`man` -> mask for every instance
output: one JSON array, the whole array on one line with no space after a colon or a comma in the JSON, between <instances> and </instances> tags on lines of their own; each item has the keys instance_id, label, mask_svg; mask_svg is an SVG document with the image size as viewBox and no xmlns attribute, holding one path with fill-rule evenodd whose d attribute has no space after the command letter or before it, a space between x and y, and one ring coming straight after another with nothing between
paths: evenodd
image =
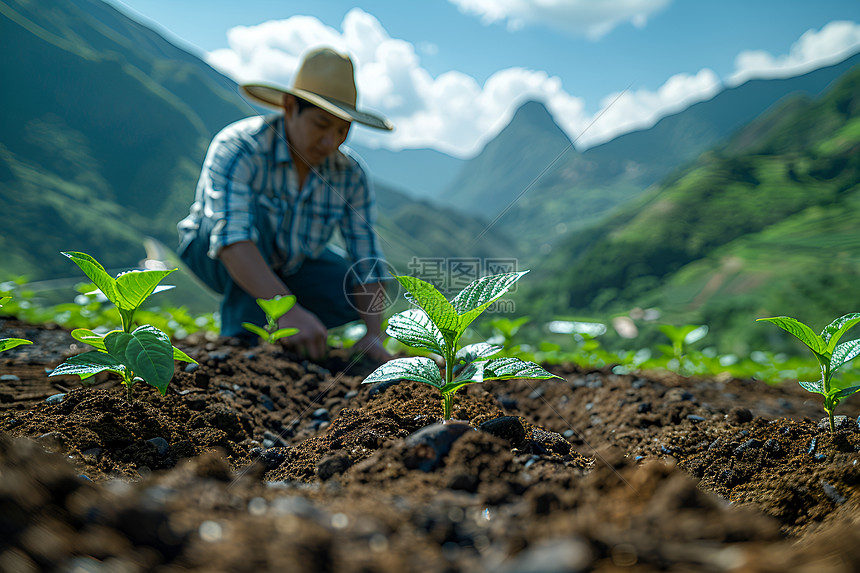
<instances>
[{"instance_id":1,"label":"man","mask_svg":"<svg viewBox=\"0 0 860 573\"><path fill-rule=\"evenodd\" d=\"M374 196L362 166L339 149L354 121L385 131L393 128L384 118L357 110L353 63L349 57L326 47L309 52L298 69L292 89L256 84L242 86L244 93L262 104L283 109L283 115L246 118L225 128L213 139L204 162L190 214L178 224L180 239L179 255L196 275L223 296L221 306L222 336L248 336L241 322L265 325L265 318L255 299L292 294L298 298L294 307L278 321L279 328L298 327L298 334L281 340L317 360L326 355L327 329L361 318L368 330L354 348L381 362L391 357L381 344L381 312L372 305L384 294L384 259L373 225L375 218ZM341 232L352 266L327 245L336 229Z\"/></svg>"}]
</instances>

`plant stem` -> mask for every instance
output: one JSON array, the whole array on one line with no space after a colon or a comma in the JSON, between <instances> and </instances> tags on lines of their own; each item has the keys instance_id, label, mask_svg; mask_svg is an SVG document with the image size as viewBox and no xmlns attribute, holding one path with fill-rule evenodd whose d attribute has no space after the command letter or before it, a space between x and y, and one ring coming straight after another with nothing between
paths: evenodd
<instances>
[{"instance_id":1,"label":"plant stem","mask_svg":"<svg viewBox=\"0 0 860 573\"><path fill-rule=\"evenodd\" d=\"M831 433L835 433L834 415L832 410L828 410L829 421L830 427L830 431Z\"/></svg>"},{"instance_id":2,"label":"plant stem","mask_svg":"<svg viewBox=\"0 0 860 573\"><path fill-rule=\"evenodd\" d=\"M451 419L453 405L454 393L448 393L442 395L443 416L443 420L447 422Z\"/></svg>"}]
</instances>

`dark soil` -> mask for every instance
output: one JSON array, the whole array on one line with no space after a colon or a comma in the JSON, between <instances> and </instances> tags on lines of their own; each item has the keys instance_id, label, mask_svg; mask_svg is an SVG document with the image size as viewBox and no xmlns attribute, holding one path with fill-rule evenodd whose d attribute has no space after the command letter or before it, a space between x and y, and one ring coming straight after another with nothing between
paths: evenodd
<instances>
[{"instance_id":1,"label":"dark soil","mask_svg":"<svg viewBox=\"0 0 860 573\"><path fill-rule=\"evenodd\" d=\"M508 381L469 386L458 393L454 415L463 423L437 424L442 409L434 388L409 381L381 387L360 384L375 365L335 348L321 365L305 361L274 347L247 349L223 340L178 343L200 366L179 363L166 397L146 385L136 385L130 402L122 385L105 376L84 388L76 377L47 377L49 370L80 349L65 330L0 319L0 337L23 337L35 342L0 355L0 571L122 572L179 571L498 572L643 571L860 572L860 430L857 425L858 400L850 398L839 407L846 417L835 434L820 426L821 400L790 381L776 388L751 380L685 378L664 371L615 376L611 370L545 365L565 381Z\"/></svg>"}]
</instances>

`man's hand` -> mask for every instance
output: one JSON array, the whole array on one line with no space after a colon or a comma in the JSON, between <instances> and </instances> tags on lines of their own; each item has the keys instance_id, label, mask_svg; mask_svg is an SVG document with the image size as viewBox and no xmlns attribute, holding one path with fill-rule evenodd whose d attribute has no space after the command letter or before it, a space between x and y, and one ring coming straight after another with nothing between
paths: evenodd
<instances>
[{"instance_id":1,"label":"man's hand","mask_svg":"<svg viewBox=\"0 0 860 573\"><path fill-rule=\"evenodd\" d=\"M297 304L288 312L278 320L278 328L298 328L299 332L292 336L286 337L281 339L285 346L295 349L305 349L311 359L318 360L325 357L327 353L327 329L316 315Z\"/></svg>"},{"instance_id":2,"label":"man's hand","mask_svg":"<svg viewBox=\"0 0 860 573\"><path fill-rule=\"evenodd\" d=\"M353 345L353 349L357 352L361 352L373 360L380 363L386 362L393 359L393 355L388 352L384 347L379 333L374 334L369 332Z\"/></svg>"}]
</instances>

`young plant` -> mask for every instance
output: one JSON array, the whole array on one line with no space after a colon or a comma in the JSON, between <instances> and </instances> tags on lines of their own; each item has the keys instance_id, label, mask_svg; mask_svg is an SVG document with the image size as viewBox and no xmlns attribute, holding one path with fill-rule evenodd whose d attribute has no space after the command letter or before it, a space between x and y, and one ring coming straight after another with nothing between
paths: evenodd
<instances>
[{"instance_id":1,"label":"young plant","mask_svg":"<svg viewBox=\"0 0 860 573\"><path fill-rule=\"evenodd\" d=\"M5 338L0 340L0 352L2 352L19 346L33 343L29 340L17 338ZM1 307L12 298L8 296L0 297L0 307Z\"/></svg>"},{"instance_id":2,"label":"young plant","mask_svg":"<svg viewBox=\"0 0 860 573\"><path fill-rule=\"evenodd\" d=\"M820 394L824 397L824 408L829 418L831 432L835 432L833 412L840 401L860 390L860 385L841 387L831 379L836 370L860 354L860 339L838 344L840 338L852 327L860 321L860 313L850 313L836 319L823 329L819 336L810 327L793 318L785 316L756 319L771 322L790 333L806 345L812 352L820 365L821 379L813 382L800 381L799 384L807 391Z\"/></svg>"},{"instance_id":3,"label":"young plant","mask_svg":"<svg viewBox=\"0 0 860 573\"><path fill-rule=\"evenodd\" d=\"M546 371L536 364L511 357L488 359L502 350L501 346L484 343L473 344L460 348L458 342L468 326L512 285L528 271L484 277L474 281L449 302L433 285L414 277L404 276L395 277L407 292L406 298L418 307L394 315L389 321L386 333L410 347L426 349L444 358L444 379L437 364L432 358L418 356L392 360L380 366L364 380L362 384L407 380L425 383L440 389L444 421L450 420L452 414L454 395L462 386L487 381L519 378L528 379L561 378Z\"/></svg>"},{"instance_id":4,"label":"young plant","mask_svg":"<svg viewBox=\"0 0 860 573\"><path fill-rule=\"evenodd\" d=\"M267 324L265 328L256 325L248 322L243 322L242 325L245 329L259 336L262 341L271 344L282 338L294 335L299 332L297 328L286 328L278 329L277 325L277 321L293 307L297 297L290 295L285 296L277 295L271 299L264 299L260 298L256 299L257 303L264 312L267 320Z\"/></svg>"},{"instance_id":5,"label":"young plant","mask_svg":"<svg viewBox=\"0 0 860 573\"><path fill-rule=\"evenodd\" d=\"M105 296L119 311L122 328L102 335L88 329L80 328L73 330L71 334L77 340L93 346L96 350L83 353L70 358L53 370L51 376L76 374L83 380L103 371L119 374L127 388L129 400L133 384L139 379L157 388L164 396L174 371L174 360L197 363L182 351L172 346L169 336L154 326L144 325L132 330L134 314L150 295L173 287L157 285L163 278L175 270L134 270L119 274L116 278L111 277L97 261L87 254L76 252L61 253L75 262Z\"/></svg>"},{"instance_id":6,"label":"young plant","mask_svg":"<svg viewBox=\"0 0 860 573\"><path fill-rule=\"evenodd\" d=\"M678 327L671 325L660 325L659 330L669 338L672 343L671 346L667 345L658 345L658 349L662 351L664 355L672 357L669 362L669 368L674 371L680 374L690 374L690 365L686 359L688 347L706 336L708 332L708 325L686 325Z\"/></svg>"}]
</instances>

